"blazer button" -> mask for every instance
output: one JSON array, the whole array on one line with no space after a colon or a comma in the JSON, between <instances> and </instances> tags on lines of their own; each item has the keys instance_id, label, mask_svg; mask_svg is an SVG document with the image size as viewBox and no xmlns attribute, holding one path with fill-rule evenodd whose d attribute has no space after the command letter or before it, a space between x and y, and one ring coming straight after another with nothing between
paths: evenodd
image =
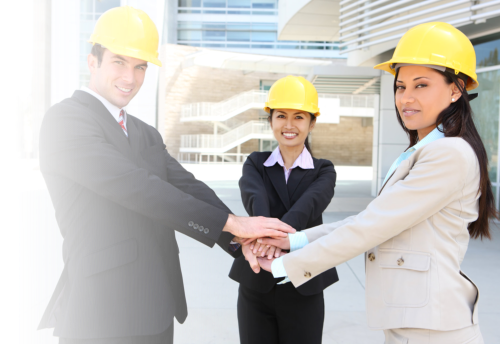
<instances>
[{"instance_id":1,"label":"blazer button","mask_svg":"<svg viewBox=\"0 0 500 344\"><path fill-rule=\"evenodd\" d=\"M375 256L373 252L370 252L368 255L368 259L371 261L374 261L375 260Z\"/></svg>"},{"instance_id":2,"label":"blazer button","mask_svg":"<svg viewBox=\"0 0 500 344\"><path fill-rule=\"evenodd\" d=\"M202 232L203 232L204 228L203 226L199 226L199 231Z\"/></svg>"},{"instance_id":3,"label":"blazer button","mask_svg":"<svg viewBox=\"0 0 500 344\"><path fill-rule=\"evenodd\" d=\"M309 272L305 272L304 275L304 277L309 278L311 277L311 273Z\"/></svg>"},{"instance_id":4,"label":"blazer button","mask_svg":"<svg viewBox=\"0 0 500 344\"><path fill-rule=\"evenodd\" d=\"M194 224L193 227L194 229L198 229L199 227L199 225L198 224Z\"/></svg>"},{"instance_id":5,"label":"blazer button","mask_svg":"<svg viewBox=\"0 0 500 344\"><path fill-rule=\"evenodd\" d=\"M204 231L205 234L208 234L209 233L209 229L207 228L205 228Z\"/></svg>"},{"instance_id":6,"label":"blazer button","mask_svg":"<svg viewBox=\"0 0 500 344\"><path fill-rule=\"evenodd\" d=\"M189 221L188 225L191 227L193 227L194 223L193 221Z\"/></svg>"},{"instance_id":7,"label":"blazer button","mask_svg":"<svg viewBox=\"0 0 500 344\"><path fill-rule=\"evenodd\" d=\"M400 266L402 266L404 264L404 260L405 259L401 258L397 260L397 264Z\"/></svg>"}]
</instances>

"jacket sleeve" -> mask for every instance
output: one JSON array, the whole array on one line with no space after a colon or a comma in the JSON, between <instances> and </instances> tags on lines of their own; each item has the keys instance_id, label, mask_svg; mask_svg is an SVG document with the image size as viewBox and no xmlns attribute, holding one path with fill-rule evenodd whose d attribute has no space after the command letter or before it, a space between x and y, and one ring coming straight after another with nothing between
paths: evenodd
<instances>
[{"instance_id":1,"label":"jacket sleeve","mask_svg":"<svg viewBox=\"0 0 500 344\"><path fill-rule=\"evenodd\" d=\"M313 182L281 219L284 222L292 226L297 230L304 230L311 219L316 219L323 213L331 201L334 195L334 191L336 180L336 173L333 165L329 160L324 160L325 162L319 170L317 179Z\"/></svg>"},{"instance_id":2,"label":"jacket sleeve","mask_svg":"<svg viewBox=\"0 0 500 344\"><path fill-rule=\"evenodd\" d=\"M170 183L181 191L224 211L229 214L231 211L217 196L213 190L209 188L206 184L198 180L189 172L165 150L165 155L167 163L168 181ZM230 243L235 236L230 233L222 232L217 242L220 247L235 258L236 258L241 254L241 250L234 252L230 249Z\"/></svg>"},{"instance_id":3,"label":"jacket sleeve","mask_svg":"<svg viewBox=\"0 0 500 344\"><path fill-rule=\"evenodd\" d=\"M99 195L135 212L139 213L162 224L166 227L175 229L211 247L219 240L228 217L228 210L210 204L187 193L137 165L128 159L107 142L99 126L89 116L76 115L70 111L54 108L44 118L40 134L40 166L43 172L64 177L77 183ZM193 228L194 222L209 229L208 234Z\"/></svg>"},{"instance_id":4,"label":"jacket sleeve","mask_svg":"<svg viewBox=\"0 0 500 344\"><path fill-rule=\"evenodd\" d=\"M467 175L473 173L478 173L477 160L471 148L465 141L459 143L455 140L443 139L437 141L438 145L431 143L422 148L420 155L406 177L389 187L368 205L367 209L326 235L318 238L306 246L283 257L283 262L288 275L296 288L308 281L307 274L311 278L325 271L359 255L427 219L453 201L460 198L466 181ZM329 224L312 228L313 232L321 227L328 233ZM305 231L309 238L309 231Z\"/></svg>"}]
</instances>

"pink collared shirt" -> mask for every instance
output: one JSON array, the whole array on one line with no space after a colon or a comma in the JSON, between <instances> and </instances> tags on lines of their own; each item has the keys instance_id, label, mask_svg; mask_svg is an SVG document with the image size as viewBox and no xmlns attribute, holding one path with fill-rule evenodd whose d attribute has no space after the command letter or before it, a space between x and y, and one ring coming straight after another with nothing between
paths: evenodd
<instances>
[{"instance_id":1,"label":"pink collared shirt","mask_svg":"<svg viewBox=\"0 0 500 344\"><path fill-rule=\"evenodd\" d=\"M297 167L304 169L314 169L314 165L312 157L309 151L308 151L305 146L302 152L295 161L291 168L287 169L285 166L279 147L277 147L272 153L269 157L264 163L264 167L269 167L273 166L277 163L283 167L286 181L287 182L292 170Z\"/></svg>"}]
</instances>

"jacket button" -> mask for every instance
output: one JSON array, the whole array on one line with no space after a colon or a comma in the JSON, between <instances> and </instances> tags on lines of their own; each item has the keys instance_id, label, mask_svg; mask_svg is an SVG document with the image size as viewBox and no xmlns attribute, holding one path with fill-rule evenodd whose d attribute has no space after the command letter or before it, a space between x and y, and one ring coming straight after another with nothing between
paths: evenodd
<instances>
[{"instance_id":1,"label":"jacket button","mask_svg":"<svg viewBox=\"0 0 500 344\"><path fill-rule=\"evenodd\" d=\"M404 260L405 259L401 258L397 260L397 264L400 266L402 266L404 264Z\"/></svg>"},{"instance_id":2,"label":"jacket button","mask_svg":"<svg viewBox=\"0 0 500 344\"><path fill-rule=\"evenodd\" d=\"M199 227L199 225L198 224L194 224L193 227L194 229L198 229Z\"/></svg>"},{"instance_id":3,"label":"jacket button","mask_svg":"<svg viewBox=\"0 0 500 344\"><path fill-rule=\"evenodd\" d=\"M204 231L205 234L208 234L209 233L209 229L207 228L205 228Z\"/></svg>"},{"instance_id":4,"label":"jacket button","mask_svg":"<svg viewBox=\"0 0 500 344\"><path fill-rule=\"evenodd\" d=\"M375 260L375 256L373 252L370 252L368 255L368 259L371 261L374 261Z\"/></svg>"},{"instance_id":5,"label":"jacket button","mask_svg":"<svg viewBox=\"0 0 500 344\"><path fill-rule=\"evenodd\" d=\"M203 226L199 226L199 231L202 232L203 232L204 228Z\"/></svg>"},{"instance_id":6,"label":"jacket button","mask_svg":"<svg viewBox=\"0 0 500 344\"><path fill-rule=\"evenodd\" d=\"M189 221L188 225L191 227L193 227L194 223L193 221Z\"/></svg>"},{"instance_id":7,"label":"jacket button","mask_svg":"<svg viewBox=\"0 0 500 344\"><path fill-rule=\"evenodd\" d=\"M311 277L311 273L309 272L305 272L304 275L304 277L309 278Z\"/></svg>"}]
</instances>

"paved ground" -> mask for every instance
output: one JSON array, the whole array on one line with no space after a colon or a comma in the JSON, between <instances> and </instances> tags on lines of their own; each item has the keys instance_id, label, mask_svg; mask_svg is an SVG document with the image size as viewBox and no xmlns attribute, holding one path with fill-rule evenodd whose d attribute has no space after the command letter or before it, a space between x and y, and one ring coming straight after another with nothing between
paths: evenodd
<instances>
[{"instance_id":1,"label":"paved ground","mask_svg":"<svg viewBox=\"0 0 500 344\"><path fill-rule=\"evenodd\" d=\"M21 344L56 344L58 340L51 336L51 330L35 331L39 320L62 270L62 240L58 230L48 193L38 172L23 173L13 170L11 174L1 179L12 181L3 185L0 200L2 235L0 258L2 262L2 281L0 288L2 307L0 313L2 328L1 342ZM182 235L178 235L189 310L189 317L183 325L175 324L175 344L238 344L238 335L236 313L237 284L227 277L232 261L220 248L210 249ZM323 343L356 344L384 343L382 333L367 330L364 309L364 263L360 256L338 267L340 282L325 290L326 312ZM500 297L498 290L500 283L500 236L497 230L493 242L472 241L462 269L478 284L481 291L480 318L483 333L487 344L500 343ZM342 181L338 182L334 199L324 215L325 222L333 222L359 212L370 200L370 181ZM235 214L245 215L234 177L230 182L208 182Z\"/></svg>"}]
</instances>

